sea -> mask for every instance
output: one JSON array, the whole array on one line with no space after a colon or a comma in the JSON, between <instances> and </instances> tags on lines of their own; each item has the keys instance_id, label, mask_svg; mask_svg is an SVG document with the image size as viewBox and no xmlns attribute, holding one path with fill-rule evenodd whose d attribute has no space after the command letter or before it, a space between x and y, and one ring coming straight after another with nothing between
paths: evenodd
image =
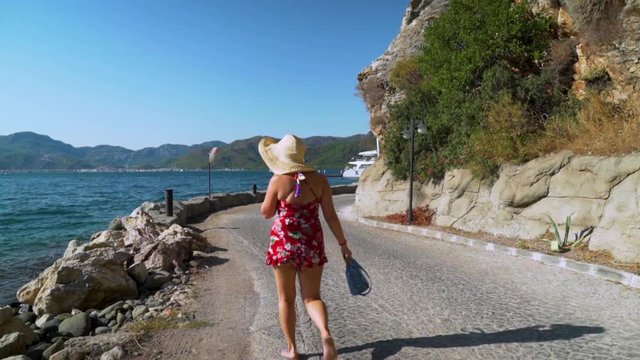
<instances>
[{"instance_id":1,"label":"sea","mask_svg":"<svg viewBox=\"0 0 640 360\"><path fill-rule=\"evenodd\" d=\"M207 196L210 188L212 194L242 192L250 191L255 183L258 190L265 190L272 174L267 171L198 171L78 172L49 171L45 172L0 172L0 305L16 301L16 291L24 284L31 280L63 254L69 242L74 239L88 241L92 234L106 229L114 218L128 215L144 201L160 202L164 200L165 189L173 189L174 202L200 196ZM339 177L328 177L332 185L350 184L355 180ZM339 171L327 170L327 174Z\"/></svg>"}]
</instances>

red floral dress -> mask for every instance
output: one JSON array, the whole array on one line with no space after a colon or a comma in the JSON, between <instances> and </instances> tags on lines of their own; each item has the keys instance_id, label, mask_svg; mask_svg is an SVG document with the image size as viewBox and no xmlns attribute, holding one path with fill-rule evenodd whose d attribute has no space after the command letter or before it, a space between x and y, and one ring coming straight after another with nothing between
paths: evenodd
<instances>
[{"instance_id":1,"label":"red floral dress","mask_svg":"<svg viewBox=\"0 0 640 360\"><path fill-rule=\"evenodd\" d=\"M274 267L283 264L293 264L298 271L325 264L327 260L324 249L323 234L319 218L319 198L305 204L295 204L289 203L284 200L279 201L277 209L277 216L270 231L270 244L266 258L266 264Z\"/></svg>"}]
</instances>

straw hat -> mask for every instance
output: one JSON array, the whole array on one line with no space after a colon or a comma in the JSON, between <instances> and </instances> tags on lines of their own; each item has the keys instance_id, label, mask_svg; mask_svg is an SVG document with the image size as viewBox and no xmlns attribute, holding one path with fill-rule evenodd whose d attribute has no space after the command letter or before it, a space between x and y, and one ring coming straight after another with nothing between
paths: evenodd
<instances>
[{"instance_id":1,"label":"straw hat","mask_svg":"<svg viewBox=\"0 0 640 360\"><path fill-rule=\"evenodd\" d=\"M276 174L283 174L295 172L313 171L316 169L305 164L304 158L307 147L301 139L291 134L286 134L279 142L275 138L265 137L259 142L258 147L259 152L263 160L272 172Z\"/></svg>"}]
</instances>

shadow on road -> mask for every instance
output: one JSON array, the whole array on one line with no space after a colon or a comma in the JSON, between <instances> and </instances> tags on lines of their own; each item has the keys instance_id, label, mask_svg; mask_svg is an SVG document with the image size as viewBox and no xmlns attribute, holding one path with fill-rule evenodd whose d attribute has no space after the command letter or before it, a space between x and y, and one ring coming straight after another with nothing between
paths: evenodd
<instances>
[{"instance_id":1,"label":"shadow on road","mask_svg":"<svg viewBox=\"0 0 640 360\"><path fill-rule=\"evenodd\" d=\"M209 246L204 252L210 254L216 252L224 252L229 251L225 248L223 248L215 246L211 245L213 246Z\"/></svg>"},{"instance_id":2,"label":"shadow on road","mask_svg":"<svg viewBox=\"0 0 640 360\"><path fill-rule=\"evenodd\" d=\"M192 259L198 261L198 265L196 267L200 269L203 268L207 268L212 266L216 266L224 264L231 259L219 257L219 256L213 254L219 252L224 252L228 251L227 249L214 246L211 246L197 256L193 256Z\"/></svg>"},{"instance_id":3,"label":"shadow on road","mask_svg":"<svg viewBox=\"0 0 640 360\"><path fill-rule=\"evenodd\" d=\"M201 263L199 264L198 268L205 267L209 267L216 266L224 264L230 260L231 259L216 257L218 256L211 256L213 257L208 257L203 259Z\"/></svg>"},{"instance_id":4,"label":"shadow on road","mask_svg":"<svg viewBox=\"0 0 640 360\"><path fill-rule=\"evenodd\" d=\"M213 227L201 229L200 233L201 232L205 232L215 230L236 230L240 228L238 227L233 227L219 226L217 227Z\"/></svg>"},{"instance_id":5,"label":"shadow on road","mask_svg":"<svg viewBox=\"0 0 640 360\"><path fill-rule=\"evenodd\" d=\"M481 330L474 332L424 337L381 340L361 345L342 348L338 350L338 354L347 354L372 349L372 359L376 360L385 359L398 353L405 347L424 348L444 348L467 347L501 343L518 343L541 342L575 339L587 334L597 334L606 332L603 327L595 326L579 326L567 324L553 324L548 326L538 325L516 329L487 333ZM306 355L310 357L315 355Z\"/></svg>"}]
</instances>

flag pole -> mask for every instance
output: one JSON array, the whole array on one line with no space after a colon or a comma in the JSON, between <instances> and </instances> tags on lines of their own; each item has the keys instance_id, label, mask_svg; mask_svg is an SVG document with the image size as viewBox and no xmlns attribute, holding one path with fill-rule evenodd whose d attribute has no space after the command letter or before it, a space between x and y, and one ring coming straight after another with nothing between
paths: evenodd
<instances>
[{"instance_id":1,"label":"flag pole","mask_svg":"<svg viewBox=\"0 0 640 360\"><path fill-rule=\"evenodd\" d=\"M214 147L210 150L208 158L208 167L209 181L208 196L209 200L211 197L211 165L213 162L215 158L216 152L217 154L218 148Z\"/></svg>"}]
</instances>

